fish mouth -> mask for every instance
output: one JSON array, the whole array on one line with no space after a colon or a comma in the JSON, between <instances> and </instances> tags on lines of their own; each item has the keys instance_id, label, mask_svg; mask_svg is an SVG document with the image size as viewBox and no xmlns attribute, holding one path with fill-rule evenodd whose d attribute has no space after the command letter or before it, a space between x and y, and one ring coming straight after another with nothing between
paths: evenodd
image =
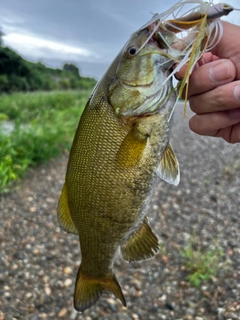
<instances>
[{"instance_id":1,"label":"fish mouth","mask_svg":"<svg viewBox=\"0 0 240 320\"><path fill-rule=\"evenodd\" d=\"M122 85L126 88L130 88L128 89L135 88L133 89L137 88L141 89L142 88L149 88L153 85L154 81L153 79L151 82L145 84L141 84L135 83L137 84L127 82L122 80L120 81L121 85Z\"/></svg>"},{"instance_id":2,"label":"fish mouth","mask_svg":"<svg viewBox=\"0 0 240 320\"><path fill-rule=\"evenodd\" d=\"M122 110L121 114L122 116L133 117L142 117L142 116L154 114L158 112L159 113L162 105L165 103L168 96L169 91L169 87L166 83L164 86L156 86L152 80L151 84L144 85L138 86L123 84L127 89L134 90L138 90L144 97L144 101L135 105L130 109L126 109ZM145 92L146 89L151 88L151 85L155 87L156 89L151 92Z\"/></svg>"}]
</instances>

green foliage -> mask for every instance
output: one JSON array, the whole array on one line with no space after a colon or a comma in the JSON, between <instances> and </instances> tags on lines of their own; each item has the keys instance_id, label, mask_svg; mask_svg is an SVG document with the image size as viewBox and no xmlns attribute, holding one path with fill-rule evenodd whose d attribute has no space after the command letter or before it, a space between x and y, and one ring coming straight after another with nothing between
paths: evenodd
<instances>
[{"instance_id":1,"label":"green foliage","mask_svg":"<svg viewBox=\"0 0 240 320\"><path fill-rule=\"evenodd\" d=\"M204 281L210 280L212 276L217 275L220 269L220 263L223 256L223 251L221 247L216 243L211 247L209 249L205 250L196 249L196 247L192 241L186 247L181 253L181 254L185 261L187 271L189 272L188 279L190 283L197 287Z\"/></svg>"},{"instance_id":2,"label":"green foliage","mask_svg":"<svg viewBox=\"0 0 240 320\"><path fill-rule=\"evenodd\" d=\"M9 48L0 46L0 69L1 73L0 78L0 92L4 92L9 93L17 91L51 90L62 89L90 89L96 84L96 80L92 78L85 78L80 76L78 68L72 64L64 64L63 70L48 68L41 63L32 63L23 59L22 57L10 49Z\"/></svg>"},{"instance_id":3,"label":"green foliage","mask_svg":"<svg viewBox=\"0 0 240 320\"><path fill-rule=\"evenodd\" d=\"M29 159L22 153L21 146L17 144L22 139L19 139L19 130L15 130L11 135L6 135L0 132L0 192L4 192L9 191L9 187L11 186L12 182L20 178L30 163L30 159Z\"/></svg>"},{"instance_id":4,"label":"green foliage","mask_svg":"<svg viewBox=\"0 0 240 320\"><path fill-rule=\"evenodd\" d=\"M14 130L9 132L1 130L1 120L0 123L0 193L9 191L12 183L22 177L30 165L33 166L38 164L58 155L65 149L69 149L80 117L90 93L89 91L80 92L70 91L64 92L38 93L18 93L7 95L7 94L0 96L0 113L3 119L8 119L15 123Z\"/></svg>"},{"instance_id":5,"label":"green foliage","mask_svg":"<svg viewBox=\"0 0 240 320\"><path fill-rule=\"evenodd\" d=\"M79 74L79 69L73 64L65 64L63 67L63 69L64 71L72 73L75 77L79 77L80 73Z\"/></svg>"}]
</instances>

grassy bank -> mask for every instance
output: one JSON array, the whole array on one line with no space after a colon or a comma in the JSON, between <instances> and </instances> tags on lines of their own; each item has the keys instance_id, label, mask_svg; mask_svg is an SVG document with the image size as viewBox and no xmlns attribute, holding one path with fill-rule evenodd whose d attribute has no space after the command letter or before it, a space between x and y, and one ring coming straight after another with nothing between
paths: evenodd
<instances>
[{"instance_id":1,"label":"grassy bank","mask_svg":"<svg viewBox=\"0 0 240 320\"><path fill-rule=\"evenodd\" d=\"M17 180L23 176L29 166L33 166L38 164L58 155L65 149L69 149L80 117L91 91L62 91L60 92L51 92L19 93L8 95L0 95L0 193L8 191L13 182Z\"/></svg>"}]
</instances>

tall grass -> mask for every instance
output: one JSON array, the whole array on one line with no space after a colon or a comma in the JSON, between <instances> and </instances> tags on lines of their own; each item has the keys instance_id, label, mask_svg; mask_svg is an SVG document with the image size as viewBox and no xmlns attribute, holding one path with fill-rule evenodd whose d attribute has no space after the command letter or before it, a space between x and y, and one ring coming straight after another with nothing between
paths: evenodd
<instances>
[{"instance_id":1,"label":"tall grass","mask_svg":"<svg viewBox=\"0 0 240 320\"><path fill-rule=\"evenodd\" d=\"M69 149L81 114L91 91L61 91L63 92L38 93L17 93L10 95L0 95L0 193L9 191L12 183L22 177L29 166L36 165L58 155L65 149ZM1 124L7 120L13 122L14 127L13 131L7 132L1 129Z\"/></svg>"}]
</instances>

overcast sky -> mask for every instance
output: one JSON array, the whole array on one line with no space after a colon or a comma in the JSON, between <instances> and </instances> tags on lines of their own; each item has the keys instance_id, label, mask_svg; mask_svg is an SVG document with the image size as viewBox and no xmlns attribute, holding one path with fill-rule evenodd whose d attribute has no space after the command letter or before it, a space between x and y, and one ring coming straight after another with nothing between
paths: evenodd
<instances>
[{"instance_id":1,"label":"overcast sky","mask_svg":"<svg viewBox=\"0 0 240 320\"><path fill-rule=\"evenodd\" d=\"M159 13L165 10L178 1L173 0L66 0L0 0L0 26L5 35L2 42L16 51L26 58L31 61L41 61L51 67L61 67L66 62L71 62L76 64L80 69L80 73L84 76L92 76L99 79L102 74L132 33L139 28L152 17L150 12ZM240 25L240 11L234 11L225 19L231 22ZM229 0L226 2L234 7L240 7L240 0Z\"/></svg>"}]
</instances>

